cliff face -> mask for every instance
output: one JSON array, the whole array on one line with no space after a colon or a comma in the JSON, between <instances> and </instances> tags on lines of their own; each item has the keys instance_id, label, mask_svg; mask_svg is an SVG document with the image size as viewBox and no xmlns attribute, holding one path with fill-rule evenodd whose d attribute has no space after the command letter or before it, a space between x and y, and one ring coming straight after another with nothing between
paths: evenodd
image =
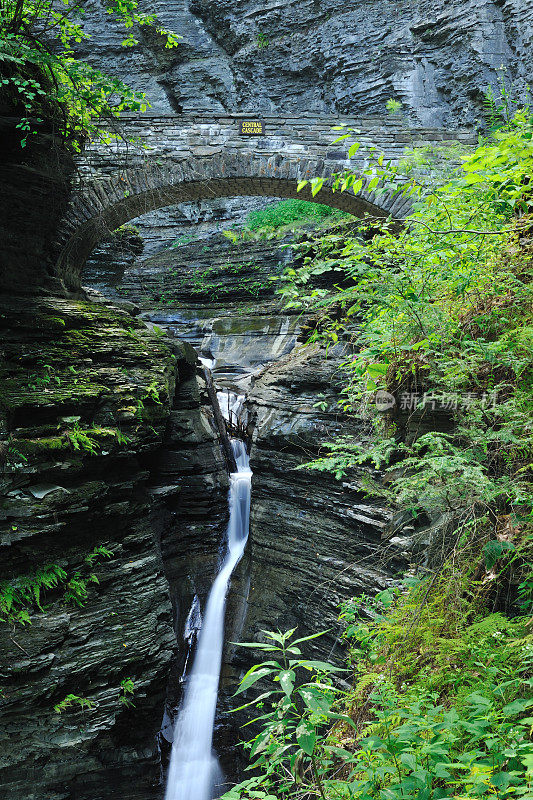
<instances>
[{"instance_id":1,"label":"cliff face","mask_svg":"<svg viewBox=\"0 0 533 800\"><path fill-rule=\"evenodd\" d=\"M251 0L157 0L146 9L157 14L162 23L184 37L178 50L165 50L158 38L143 32L141 44L132 51L120 50L121 33L112 26L97 0L93 0L91 25L94 39L86 56L127 78L132 84L147 91L154 110L168 113L195 109L314 112L382 113L389 97L401 100L412 119L431 126L469 124L482 119L482 93L490 83L495 87L499 70L503 66L507 83L515 94L523 93L532 67L533 7L531 0L364 0L284 0L267 4Z\"/></svg>"},{"instance_id":2,"label":"cliff face","mask_svg":"<svg viewBox=\"0 0 533 800\"><path fill-rule=\"evenodd\" d=\"M337 405L342 378L343 353L303 347L267 369L254 383L247 401L252 434L253 505L251 521L252 556L251 587L244 635L247 642L258 638L260 630L297 627L301 632L327 630L326 636L308 645L323 657L336 658L340 653L339 603L352 596L364 593L371 595L389 585L392 578L406 567L412 550L411 529L392 535L392 512L366 496L361 480L362 475L339 481L331 474L298 468L317 456L324 441L335 441L340 436L354 436L357 441L363 441L371 435L362 422L344 416Z\"/></svg>"},{"instance_id":3,"label":"cliff face","mask_svg":"<svg viewBox=\"0 0 533 800\"><path fill-rule=\"evenodd\" d=\"M53 275L52 247L57 227L67 206L74 163L57 133L53 120L41 121L22 149L20 129L16 127L20 120L20 112L0 99L0 222L0 294L7 292L34 294L44 292L63 293L63 287Z\"/></svg>"},{"instance_id":4,"label":"cliff face","mask_svg":"<svg viewBox=\"0 0 533 800\"><path fill-rule=\"evenodd\" d=\"M176 575L193 575L195 566L207 584L211 575L203 567L219 543L226 515L225 468L196 371L196 355L189 346L162 339L124 311L100 305L56 299L36 300L12 297L0 301L1 350L0 355L0 590L1 616L9 620L0 624L0 783L5 800L33 798L103 800L117 794L128 800L142 800L160 795L159 731L164 714L168 681L176 649L173 621L182 626L186 609L175 587ZM9 593L29 586L26 625L9 619ZM33 594L38 570L51 571L64 571L58 585ZM205 518L209 534L198 535ZM195 546L190 543L189 529L196 531Z\"/></svg>"}]
</instances>

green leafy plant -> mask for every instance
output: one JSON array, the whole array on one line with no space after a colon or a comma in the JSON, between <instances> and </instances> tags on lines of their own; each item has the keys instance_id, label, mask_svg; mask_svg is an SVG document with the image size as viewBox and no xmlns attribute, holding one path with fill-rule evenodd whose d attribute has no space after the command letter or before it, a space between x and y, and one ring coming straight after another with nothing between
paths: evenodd
<instances>
[{"instance_id":1,"label":"green leafy plant","mask_svg":"<svg viewBox=\"0 0 533 800\"><path fill-rule=\"evenodd\" d=\"M402 103L392 98L387 101L386 106L387 112L392 115L399 113L402 108Z\"/></svg>"},{"instance_id":2,"label":"green leafy plant","mask_svg":"<svg viewBox=\"0 0 533 800\"><path fill-rule=\"evenodd\" d=\"M21 465L28 463L28 457L24 454L13 444L9 443L6 448L6 459L7 463L14 466Z\"/></svg>"},{"instance_id":3,"label":"green leafy plant","mask_svg":"<svg viewBox=\"0 0 533 800\"><path fill-rule=\"evenodd\" d=\"M261 723L261 732L246 745L251 761L250 768L262 770L260 776L245 781L224 796L227 799L246 796L261 797L257 790L265 786L270 791L283 792L299 780L323 795L321 754L330 752L330 747L322 741L318 744L320 733L332 719L341 719L350 724L350 718L332 710L340 694L331 682L331 674L341 671L336 667L321 661L303 659L299 645L323 635L319 633L295 639L294 629L284 632L263 631L267 643L246 643L241 646L268 653L270 660L254 665L242 678L236 695L246 692L258 682L269 681L273 686L235 711L239 711L254 706L261 712L255 721Z\"/></svg>"},{"instance_id":4,"label":"green leafy plant","mask_svg":"<svg viewBox=\"0 0 533 800\"><path fill-rule=\"evenodd\" d=\"M5 0L0 7L0 62L3 66L0 93L19 109L20 119L17 125L21 135L21 146L26 146L29 135L36 131L45 118L55 118L58 123L58 128L65 140L75 146L81 134L109 140L113 135L98 124L103 117L109 120L117 119L123 111L146 110L147 103L143 93L134 91L120 80L109 76L76 58L76 44L90 38L83 25L83 18L88 10L77 0L67 0L59 6L50 0ZM180 37L158 25L155 15L139 12L136 0L107 0L104 7L108 14L123 25L128 33L122 44L127 47L139 43L134 33L139 27L150 26L160 35L166 47L175 47Z\"/></svg>"},{"instance_id":5,"label":"green leafy plant","mask_svg":"<svg viewBox=\"0 0 533 800\"><path fill-rule=\"evenodd\" d=\"M43 590L54 590L63 584L67 576L66 570L56 564L47 564L30 574L19 576L11 580L4 580L0 582L0 620L12 624L26 625L31 623L29 611L35 607L42 611L41 603Z\"/></svg>"},{"instance_id":6,"label":"green leafy plant","mask_svg":"<svg viewBox=\"0 0 533 800\"><path fill-rule=\"evenodd\" d=\"M270 43L267 35L263 32L259 32L256 37L256 44L258 49L264 49L268 47Z\"/></svg>"},{"instance_id":7,"label":"green leafy plant","mask_svg":"<svg viewBox=\"0 0 533 800\"><path fill-rule=\"evenodd\" d=\"M162 403L157 383L154 380L149 386L145 388L144 392L143 400L148 400L160 406Z\"/></svg>"},{"instance_id":8,"label":"green leafy plant","mask_svg":"<svg viewBox=\"0 0 533 800\"><path fill-rule=\"evenodd\" d=\"M532 250L529 177L533 170L533 124L526 108L465 156L443 185L428 189L407 169L384 164L380 156L369 169L376 192L393 190L414 197L415 208L401 233L389 223L369 219L360 226L358 236L340 231L295 245L302 267L287 269L280 291L290 306L314 312L316 319L310 341L327 345L341 341L355 353L343 364L347 376L340 403L345 411L365 419L371 432L364 442L338 441L326 447L328 453L309 466L334 471L338 478L367 461L391 476L387 488L365 477L368 492L387 496L403 508L429 512L451 510L464 519L488 512L510 515L528 525L532 498L530 487L533 439L529 407L532 373L529 354L532 343L531 300ZM418 426L436 410L448 418L451 432L426 432L406 441L404 433L407 424ZM392 398L392 413L380 417L371 406L377 390L386 390ZM346 175L336 181L337 190L357 192L361 177ZM328 287L321 277L329 272L333 276Z\"/></svg>"},{"instance_id":9,"label":"green leafy plant","mask_svg":"<svg viewBox=\"0 0 533 800\"><path fill-rule=\"evenodd\" d=\"M89 565L92 565L94 561L101 557L109 559L113 557L114 553L103 545L98 545L85 557L84 562Z\"/></svg>"},{"instance_id":10,"label":"green leafy plant","mask_svg":"<svg viewBox=\"0 0 533 800\"><path fill-rule=\"evenodd\" d=\"M86 430L82 428L78 422L76 422L71 429L66 431L66 435L73 449L80 451L85 451L93 455L97 454L99 450L99 445L97 440Z\"/></svg>"},{"instance_id":11,"label":"green leafy plant","mask_svg":"<svg viewBox=\"0 0 533 800\"><path fill-rule=\"evenodd\" d=\"M31 624L30 613L35 609L44 612L42 601L44 592L62 592L62 600L67 603L71 602L80 607L84 606L88 598L89 584L99 583L97 575L88 571L98 559L112 557L114 553L102 545L97 545L84 559L82 567L70 574L58 564L47 564L26 575L19 575L12 579L0 581L0 621L13 625L22 625Z\"/></svg>"},{"instance_id":12,"label":"green leafy plant","mask_svg":"<svg viewBox=\"0 0 533 800\"><path fill-rule=\"evenodd\" d=\"M250 213L247 218L246 229L253 232L262 231L279 231L292 225L310 223L318 223L327 219L337 220L343 218L343 213L337 210L325 205L299 200L283 200L268 205L262 210Z\"/></svg>"},{"instance_id":13,"label":"green leafy plant","mask_svg":"<svg viewBox=\"0 0 533 800\"><path fill-rule=\"evenodd\" d=\"M518 109L529 106L530 98L530 91L528 87L520 100L513 90L512 84L506 74L507 70L502 66L497 72L495 85L489 85L487 89L484 93L484 111L487 125L490 133L510 125Z\"/></svg>"},{"instance_id":14,"label":"green leafy plant","mask_svg":"<svg viewBox=\"0 0 533 800\"><path fill-rule=\"evenodd\" d=\"M378 798L384 800L460 797L529 797L531 792L533 744L530 737L533 648L526 618L511 620L498 613L487 614L483 591L471 596L470 561L465 557L460 564L451 562L441 576L411 579L402 587L382 592L374 599L363 596L346 603L343 611L354 689L348 693L337 691L323 675L333 676L320 662L316 668L301 659L298 645L290 657L292 630L261 646L270 660L253 666L241 681L239 693L261 682L261 694L238 710L255 707L264 712L252 720L261 730L246 746L254 775L224 794L224 800L271 797L280 800L312 798ZM306 670L307 677L300 681L290 661Z\"/></svg>"},{"instance_id":15,"label":"green leafy plant","mask_svg":"<svg viewBox=\"0 0 533 800\"><path fill-rule=\"evenodd\" d=\"M125 678L120 682L119 697L119 703L125 707L128 708L134 707L133 698L135 691L135 686L134 682L132 678Z\"/></svg>"},{"instance_id":16,"label":"green leafy plant","mask_svg":"<svg viewBox=\"0 0 533 800\"><path fill-rule=\"evenodd\" d=\"M102 558L108 559L113 556L113 552L104 546L100 545L94 548L92 552L85 557L83 567L69 576L66 582L64 596L64 601L82 607L86 604L89 592L89 588L91 584L99 584L99 580L96 574L89 571L92 568L95 561Z\"/></svg>"},{"instance_id":17,"label":"green leafy plant","mask_svg":"<svg viewBox=\"0 0 533 800\"><path fill-rule=\"evenodd\" d=\"M69 694L61 701L54 706L54 710L58 715L65 711L72 710L77 707L82 710L94 708L96 704L95 701L72 694Z\"/></svg>"}]
</instances>

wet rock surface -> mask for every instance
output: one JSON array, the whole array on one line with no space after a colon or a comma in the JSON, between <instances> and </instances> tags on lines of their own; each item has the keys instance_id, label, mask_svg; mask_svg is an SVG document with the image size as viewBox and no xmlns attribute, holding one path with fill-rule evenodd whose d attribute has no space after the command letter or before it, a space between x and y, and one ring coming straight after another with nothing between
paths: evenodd
<instances>
[{"instance_id":1,"label":"wet rock surface","mask_svg":"<svg viewBox=\"0 0 533 800\"><path fill-rule=\"evenodd\" d=\"M116 291L122 297L141 303L144 307L157 305L162 309L169 306L197 306L208 310L212 314L218 307L223 309L236 302L249 309L259 301L272 298L276 287L271 279L279 276L291 259L291 251L282 248L283 242L275 243L249 240L232 242L225 234L215 234L206 239L191 235L189 243L185 236L174 245L127 269Z\"/></svg>"},{"instance_id":2,"label":"wet rock surface","mask_svg":"<svg viewBox=\"0 0 533 800\"><path fill-rule=\"evenodd\" d=\"M219 233L204 236L193 227L187 236L180 237L176 244L142 260L132 254L124 267L125 259L115 258L116 269L104 275L109 262L105 253L95 254L92 264L83 276L86 283L103 291L107 296L134 304L149 322L180 340L190 343L210 364L219 385L243 390L249 383L251 374L269 362L278 359L293 349L299 329L298 313L284 312L275 292L280 283L276 279L292 260L289 237L279 240L244 240L236 235L232 238ZM125 252L115 245L113 251L117 254Z\"/></svg>"},{"instance_id":3,"label":"wet rock surface","mask_svg":"<svg viewBox=\"0 0 533 800\"><path fill-rule=\"evenodd\" d=\"M116 795L132 800L161 796L158 733L163 716L169 673L175 661L176 639L172 624L184 615L172 582L176 573L187 569L204 536L209 555L220 539L214 507L219 503L221 525L225 522L224 464L196 372L196 355L189 345L168 341L122 310L105 305L52 299L33 301L13 298L0 302L1 351L0 356L0 492L1 580L13 585L45 565L61 566L66 576L57 587L40 593L40 604L29 603L30 625L0 623L0 783L5 800L106 799ZM80 605L68 601L66 590L74 591L85 580ZM211 538L204 529L192 544L191 532L206 522ZM133 680L133 696L124 693L124 681ZM103 546L110 555L87 557ZM73 696L60 713L53 708Z\"/></svg>"},{"instance_id":4,"label":"wet rock surface","mask_svg":"<svg viewBox=\"0 0 533 800\"><path fill-rule=\"evenodd\" d=\"M253 474L253 498L251 522L252 564L249 604L243 635L247 642L261 637L260 630L298 628L301 635L327 629L327 635L309 644L309 650L334 660L340 656L338 615L340 602L363 592L371 595L386 587L407 563L409 542L390 539L392 516L390 509L367 497L362 482L363 472L338 481L332 474L298 468L319 455L322 442L335 441L340 436L353 436L357 442L368 439L369 431L362 421L342 415L337 405L342 377L341 363L346 353L303 347L267 369L256 379L247 400L250 423L253 428L251 458Z\"/></svg>"}]
</instances>

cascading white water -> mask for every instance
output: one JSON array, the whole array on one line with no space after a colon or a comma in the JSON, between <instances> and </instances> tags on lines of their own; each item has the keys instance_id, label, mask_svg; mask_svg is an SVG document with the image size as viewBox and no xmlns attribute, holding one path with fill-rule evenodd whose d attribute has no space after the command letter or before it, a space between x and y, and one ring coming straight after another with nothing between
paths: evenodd
<instances>
[{"instance_id":1,"label":"cascading white water","mask_svg":"<svg viewBox=\"0 0 533 800\"><path fill-rule=\"evenodd\" d=\"M230 577L243 554L248 536L252 474L249 468L249 459L244 443L239 440L231 440L238 471L230 475L229 507L230 513L227 535L227 553L209 594L196 654L175 728L165 800L212 800L213 790L217 774L218 762L212 751L212 741L223 647L225 603Z\"/></svg>"}]
</instances>

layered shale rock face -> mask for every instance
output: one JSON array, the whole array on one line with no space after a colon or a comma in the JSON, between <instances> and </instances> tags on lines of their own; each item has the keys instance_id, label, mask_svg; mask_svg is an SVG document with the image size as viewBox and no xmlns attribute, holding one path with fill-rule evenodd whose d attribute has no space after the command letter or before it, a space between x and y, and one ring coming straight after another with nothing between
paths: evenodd
<instances>
[{"instance_id":1,"label":"layered shale rock face","mask_svg":"<svg viewBox=\"0 0 533 800\"><path fill-rule=\"evenodd\" d=\"M328 635L308 644L308 649L324 657L335 658L340 655L338 614L341 601L361 593L372 595L387 585L409 561L413 545L412 529L395 526L391 510L366 497L362 482L363 472L338 481L333 475L298 468L319 454L322 443L338 440L338 436L353 436L359 443L372 435L362 422L342 416L337 404L342 381L341 363L346 354L303 347L267 369L256 380L247 401L252 434L253 505L251 518L252 564L248 613L243 634L245 642L260 638L259 630L296 627L303 633L328 629Z\"/></svg>"},{"instance_id":2,"label":"layered shale rock face","mask_svg":"<svg viewBox=\"0 0 533 800\"><path fill-rule=\"evenodd\" d=\"M387 100L392 97L402 101L411 118L426 125L468 124L482 119L482 94L489 84L495 85L500 67L506 68L505 78L518 95L525 89L532 66L533 4L528 0L367 0L285 0L267 4L251 0L156 0L148 10L157 14L162 23L184 37L177 50L166 50L156 36L141 32L141 43L132 52L119 49L123 34L112 26L99 1L94 0L91 10L100 13L91 22L94 38L86 55L148 92L154 111L164 113L196 110L321 111L356 114L383 112Z\"/></svg>"},{"instance_id":3,"label":"layered shale rock face","mask_svg":"<svg viewBox=\"0 0 533 800\"><path fill-rule=\"evenodd\" d=\"M119 285L115 287L116 294L124 299L131 300L146 308L156 306L162 309L172 307L202 308L212 313L218 308L226 308L236 303L250 306L272 300L276 286L271 279L279 276L292 256L276 242L240 240L233 242L220 232L205 239L193 235L177 237L174 245L127 269ZM85 271L84 280L93 277Z\"/></svg>"},{"instance_id":4,"label":"layered shale rock face","mask_svg":"<svg viewBox=\"0 0 533 800\"><path fill-rule=\"evenodd\" d=\"M110 243L111 252L122 254L120 260L108 260L106 251L101 249L84 271L82 279L86 286L99 288L108 296L135 304L146 318L159 327L163 326L172 336L188 342L204 357L215 361L214 372L216 379L227 386L247 385L247 376L265 364L288 353L294 345L298 328L298 314L283 312L275 292L279 285L278 278L285 267L292 262L292 252L288 245L289 239L269 241L241 239L237 235L228 237L220 233L204 236L193 227L187 234L175 238L174 246L168 247L142 261L136 260L132 250L125 250L124 234L119 232L118 243Z\"/></svg>"},{"instance_id":5,"label":"layered shale rock face","mask_svg":"<svg viewBox=\"0 0 533 800\"><path fill-rule=\"evenodd\" d=\"M221 525L225 522L224 464L196 374L196 356L190 347L165 340L121 309L59 299L34 300L11 298L0 303L0 472L1 616L9 618L12 592L29 588L26 624L0 624L0 782L5 800L33 798L103 800L117 794L128 800L145 800L160 793L158 734L163 715L168 678L176 642L172 622L183 613L164 575L163 554L172 590L175 571L195 554L186 532L208 516L212 536L205 546L211 552L220 538L213 509L219 500ZM38 572L61 575L57 586L34 593ZM206 496L205 485L212 486L211 496ZM125 688L132 680L133 696Z\"/></svg>"}]
</instances>

